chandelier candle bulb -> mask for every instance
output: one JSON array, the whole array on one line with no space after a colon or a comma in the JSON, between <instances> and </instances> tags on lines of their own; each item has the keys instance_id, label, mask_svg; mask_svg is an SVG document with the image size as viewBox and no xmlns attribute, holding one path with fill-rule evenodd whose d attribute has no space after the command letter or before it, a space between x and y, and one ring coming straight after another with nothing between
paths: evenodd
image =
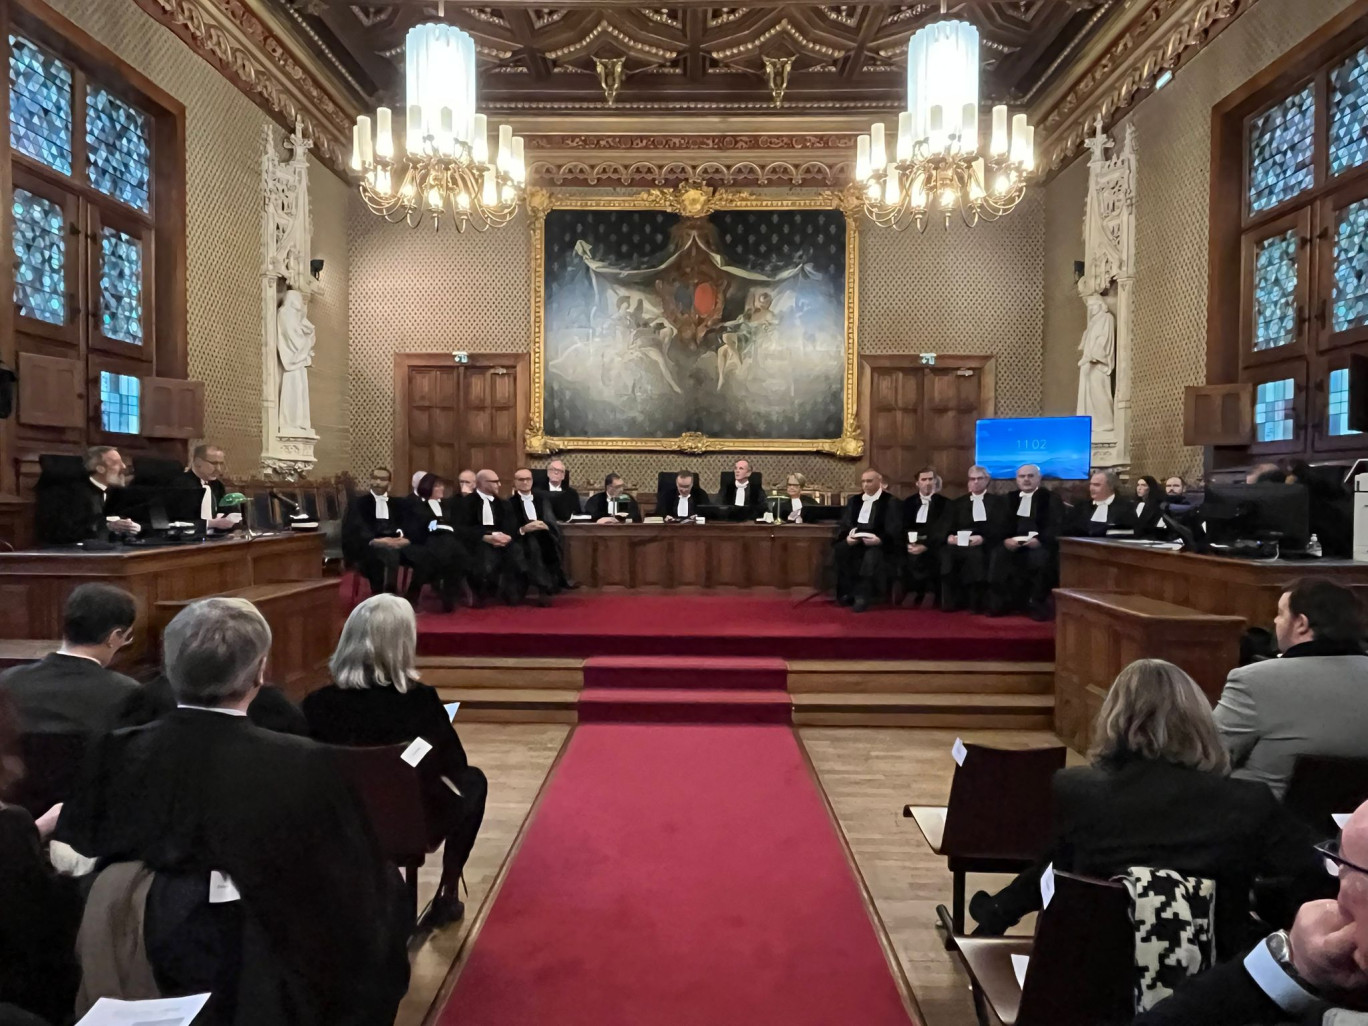
<instances>
[{"instance_id":1,"label":"chandelier candle bulb","mask_svg":"<svg viewBox=\"0 0 1368 1026\"><path fill-rule=\"evenodd\" d=\"M371 119L365 115L358 117L357 123L359 134L361 166L365 168L370 166L374 163L373 143L371 133Z\"/></svg>"},{"instance_id":2,"label":"chandelier candle bulb","mask_svg":"<svg viewBox=\"0 0 1368 1026\"><path fill-rule=\"evenodd\" d=\"M969 187L969 196L971 201L976 202L983 199L985 195L984 183L985 171L985 160L980 156L972 165Z\"/></svg>"},{"instance_id":3,"label":"chandelier candle bulb","mask_svg":"<svg viewBox=\"0 0 1368 1026\"><path fill-rule=\"evenodd\" d=\"M483 175L481 202L487 207L491 207L497 204L499 198L496 186L494 169L486 166Z\"/></svg>"},{"instance_id":4,"label":"chandelier candle bulb","mask_svg":"<svg viewBox=\"0 0 1368 1026\"><path fill-rule=\"evenodd\" d=\"M871 171L870 135L862 134L857 139L857 153L855 169L855 179L860 182L870 179Z\"/></svg>"},{"instance_id":5,"label":"chandelier candle bulb","mask_svg":"<svg viewBox=\"0 0 1368 1026\"><path fill-rule=\"evenodd\" d=\"M522 184L525 180L524 138L520 136L514 136L512 140L513 155L510 173L515 183Z\"/></svg>"},{"instance_id":6,"label":"chandelier candle bulb","mask_svg":"<svg viewBox=\"0 0 1368 1026\"><path fill-rule=\"evenodd\" d=\"M389 107L378 107L376 114L376 132L375 151L378 158L388 161L393 158L394 152L392 126L392 113Z\"/></svg>"},{"instance_id":7,"label":"chandelier candle bulb","mask_svg":"<svg viewBox=\"0 0 1368 1026\"><path fill-rule=\"evenodd\" d=\"M901 193L898 174L895 165L890 162L886 168L886 173L884 197L886 203L892 205L899 203L901 199Z\"/></svg>"},{"instance_id":8,"label":"chandelier candle bulb","mask_svg":"<svg viewBox=\"0 0 1368 1026\"><path fill-rule=\"evenodd\" d=\"M423 151L423 129L422 110L420 104L409 104L407 108L405 150L411 156L421 155Z\"/></svg>"},{"instance_id":9,"label":"chandelier candle bulb","mask_svg":"<svg viewBox=\"0 0 1368 1026\"><path fill-rule=\"evenodd\" d=\"M992 107L992 130L990 148L991 155L995 157L1005 156L1008 151L1008 108L1002 104Z\"/></svg>"},{"instance_id":10,"label":"chandelier candle bulb","mask_svg":"<svg viewBox=\"0 0 1368 1026\"><path fill-rule=\"evenodd\" d=\"M473 121L472 158L476 164L485 165L489 164L487 115L475 113Z\"/></svg>"},{"instance_id":11,"label":"chandelier candle bulb","mask_svg":"<svg viewBox=\"0 0 1368 1026\"><path fill-rule=\"evenodd\" d=\"M929 108L928 117L928 136L930 149L934 153L948 149L944 123L944 111L941 105L933 105Z\"/></svg>"},{"instance_id":12,"label":"chandelier candle bulb","mask_svg":"<svg viewBox=\"0 0 1368 1026\"><path fill-rule=\"evenodd\" d=\"M960 129L961 149L967 153L974 153L978 151L978 110L977 105L970 103L965 103L961 113L961 125Z\"/></svg>"},{"instance_id":13,"label":"chandelier candle bulb","mask_svg":"<svg viewBox=\"0 0 1368 1026\"><path fill-rule=\"evenodd\" d=\"M880 122L876 122L871 126L870 139L870 157L872 168L883 168L887 162L885 143L885 126Z\"/></svg>"},{"instance_id":14,"label":"chandelier candle bulb","mask_svg":"<svg viewBox=\"0 0 1368 1026\"><path fill-rule=\"evenodd\" d=\"M1025 137L1023 157L1022 163L1025 170L1030 171L1034 169L1034 126L1027 124L1025 127Z\"/></svg>"},{"instance_id":15,"label":"chandelier candle bulb","mask_svg":"<svg viewBox=\"0 0 1368 1026\"><path fill-rule=\"evenodd\" d=\"M499 129L498 150L496 164L499 169L506 173L510 170L512 158L512 129L510 125L500 124Z\"/></svg>"},{"instance_id":16,"label":"chandelier candle bulb","mask_svg":"<svg viewBox=\"0 0 1368 1026\"><path fill-rule=\"evenodd\" d=\"M360 125L359 121L352 126L352 147L350 165L351 169L356 172L360 172L362 168L360 140Z\"/></svg>"},{"instance_id":17,"label":"chandelier candle bulb","mask_svg":"<svg viewBox=\"0 0 1368 1026\"><path fill-rule=\"evenodd\" d=\"M918 211L924 211L927 206L927 199L925 185L922 178L919 174L913 180L910 187L910 191L909 200L911 208Z\"/></svg>"},{"instance_id":18,"label":"chandelier candle bulb","mask_svg":"<svg viewBox=\"0 0 1368 1026\"><path fill-rule=\"evenodd\" d=\"M912 159L915 146L912 127L912 116L910 111L903 111L898 115L897 137L895 147L896 161L901 164Z\"/></svg>"},{"instance_id":19,"label":"chandelier candle bulb","mask_svg":"<svg viewBox=\"0 0 1368 1026\"><path fill-rule=\"evenodd\" d=\"M1011 143L1010 154L1011 163L1019 164L1024 162L1024 150L1026 142L1027 114L1019 113L1012 117Z\"/></svg>"}]
</instances>

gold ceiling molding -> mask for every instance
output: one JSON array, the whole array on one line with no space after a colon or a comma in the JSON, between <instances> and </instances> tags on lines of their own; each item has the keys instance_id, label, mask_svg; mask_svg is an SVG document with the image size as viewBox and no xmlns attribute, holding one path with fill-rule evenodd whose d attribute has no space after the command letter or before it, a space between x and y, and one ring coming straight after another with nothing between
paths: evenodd
<instances>
[{"instance_id":1,"label":"gold ceiling molding","mask_svg":"<svg viewBox=\"0 0 1368 1026\"><path fill-rule=\"evenodd\" d=\"M659 163L643 159L629 163L607 160L593 164L574 159L561 162L542 160L532 162L529 168L529 180L558 186L583 185L662 186L679 183L694 182L712 185L801 186L827 186L844 185L853 176L853 160L833 161L812 160L799 163L775 161L762 164L748 159L729 164L713 160L693 161L675 160Z\"/></svg>"},{"instance_id":2,"label":"gold ceiling molding","mask_svg":"<svg viewBox=\"0 0 1368 1026\"><path fill-rule=\"evenodd\" d=\"M309 55L298 53L245 0L135 0L139 7L176 34L281 125L292 130L298 117L313 142L313 153L334 170L343 173L349 158L350 130L357 111L322 84L333 77Z\"/></svg>"},{"instance_id":3,"label":"gold ceiling molding","mask_svg":"<svg viewBox=\"0 0 1368 1026\"><path fill-rule=\"evenodd\" d=\"M1081 150L1083 141L1099 116L1104 129L1110 126L1140 93L1150 88L1161 71L1171 70L1201 50L1220 30L1251 7L1257 0L1148 0L1125 28L1090 64L1079 63L1084 70L1046 109L1036 111L1037 130L1044 136L1041 165L1047 174L1063 167Z\"/></svg>"}]
</instances>

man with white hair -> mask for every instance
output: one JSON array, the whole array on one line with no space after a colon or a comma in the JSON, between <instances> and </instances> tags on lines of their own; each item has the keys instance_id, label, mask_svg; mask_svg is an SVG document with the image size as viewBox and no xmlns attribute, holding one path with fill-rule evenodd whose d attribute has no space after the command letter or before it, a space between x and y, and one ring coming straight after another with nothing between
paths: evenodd
<instances>
[{"instance_id":1,"label":"man with white hair","mask_svg":"<svg viewBox=\"0 0 1368 1026\"><path fill-rule=\"evenodd\" d=\"M967 607L974 612L981 613L986 609L989 574L989 555L1005 536L1005 507L1003 497L987 492L991 477L986 468L977 464L969 468L966 480L967 492L950 503L941 528L946 532L941 554L941 608L946 611L956 611Z\"/></svg>"},{"instance_id":2,"label":"man with white hair","mask_svg":"<svg viewBox=\"0 0 1368 1026\"><path fill-rule=\"evenodd\" d=\"M1114 470L1095 470L1089 478L1089 502L1074 506L1066 533L1075 536L1105 537L1110 531L1133 531L1138 523L1133 502L1117 494L1120 479Z\"/></svg>"},{"instance_id":3,"label":"man with white hair","mask_svg":"<svg viewBox=\"0 0 1368 1026\"><path fill-rule=\"evenodd\" d=\"M1062 502L1048 489L1041 486L1041 471L1037 465L1027 464L1018 468L1016 476L1017 490L1006 496L1005 510L1007 535L990 555L989 578L992 586L989 602L989 615L1003 615L1024 607L1031 618L1040 621L1049 619L1048 600L1058 575L1058 538L1064 514Z\"/></svg>"},{"instance_id":4,"label":"man with white hair","mask_svg":"<svg viewBox=\"0 0 1368 1026\"><path fill-rule=\"evenodd\" d=\"M1135 1020L1134 1026L1261 1026L1265 1024L1316 1024L1320 1026L1362 1026L1368 1022L1368 805L1364 803L1350 816L1339 839L1318 847L1330 875L1338 880L1338 897L1303 904L1290 931L1280 931L1259 942L1244 959L1220 965L1190 980L1169 997Z\"/></svg>"},{"instance_id":5,"label":"man with white hair","mask_svg":"<svg viewBox=\"0 0 1368 1026\"><path fill-rule=\"evenodd\" d=\"M127 894L145 893L142 932L158 988L168 994L211 992L212 1021L237 1026L391 1022L408 983L405 939L411 920L397 872L381 855L374 834L331 749L308 739L265 731L250 722L245 712L262 685L271 645L271 629L255 607L241 599L212 598L189 604L170 623L167 634L177 641L166 668L179 707L157 722L96 738L60 818L55 838L106 866L92 891L82 930L97 938L116 931L117 882L139 863L153 874L149 884L128 885ZM104 997L146 997L103 990Z\"/></svg>"},{"instance_id":6,"label":"man with white hair","mask_svg":"<svg viewBox=\"0 0 1368 1026\"><path fill-rule=\"evenodd\" d=\"M124 535L136 535L141 528L134 521L118 516L120 501L119 491L126 483L127 466L116 448L109 446L95 446L87 449L82 459L84 476L70 479L49 480L46 473L39 480L35 493L35 534L42 545L72 544L102 537L108 532Z\"/></svg>"}]
</instances>

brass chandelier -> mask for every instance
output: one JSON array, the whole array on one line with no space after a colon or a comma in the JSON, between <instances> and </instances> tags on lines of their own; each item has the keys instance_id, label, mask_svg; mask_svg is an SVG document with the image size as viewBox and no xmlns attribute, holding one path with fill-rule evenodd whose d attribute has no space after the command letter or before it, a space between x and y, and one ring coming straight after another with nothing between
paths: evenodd
<instances>
[{"instance_id":1,"label":"brass chandelier","mask_svg":"<svg viewBox=\"0 0 1368 1026\"><path fill-rule=\"evenodd\" d=\"M491 161L487 117L476 112L476 58L473 38L457 27L441 21L414 26L405 36L406 83L402 158L397 153L392 111L387 107L376 108L373 135L371 117L360 116L353 127L352 170L358 180L360 194L371 212L390 221L416 227L429 220L436 229L449 216L460 233L472 225L478 232L507 224L515 215L527 191L523 141L508 125L499 125L496 154Z\"/></svg>"},{"instance_id":2,"label":"brass chandelier","mask_svg":"<svg viewBox=\"0 0 1368 1026\"><path fill-rule=\"evenodd\" d=\"M901 231L913 224L922 233L932 220L941 219L947 229L955 211L970 228L982 220L995 220L1013 210L1021 200L1034 167L1034 130L1023 112L1012 117L1009 138L1007 106L999 104L992 109L991 132L986 152L979 143L979 38L977 28L969 22L950 19L926 25L910 39L908 51L907 108L898 115L897 134L890 160L884 123L876 123L857 142L855 179L863 194L865 214L877 224Z\"/></svg>"}]
</instances>

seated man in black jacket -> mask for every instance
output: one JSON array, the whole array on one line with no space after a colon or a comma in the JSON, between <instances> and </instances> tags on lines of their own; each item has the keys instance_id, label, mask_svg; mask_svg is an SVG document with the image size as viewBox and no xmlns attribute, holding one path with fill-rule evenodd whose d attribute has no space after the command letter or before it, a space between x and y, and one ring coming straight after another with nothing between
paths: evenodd
<instances>
[{"instance_id":1,"label":"seated man in black jacket","mask_svg":"<svg viewBox=\"0 0 1368 1026\"><path fill-rule=\"evenodd\" d=\"M477 606L496 593L510 604L517 604L522 590L523 560L521 551L514 541L519 536L519 527L507 502L498 496L500 482L497 473L483 468L476 474L476 491L459 499L453 515L458 534L464 542L470 558L468 579Z\"/></svg>"},{"instance_id":2,"label":"seated man in black jacket","mask_svg":"<svg viewBox=\"0 0 1368 1026\"><path fill-rule=\"evenodd\" d=\"M605 478L604 491L591 496L586 505L586 512L594 523L603 524L610 524L630 521L637 523L642 522L642 515L638 504L632 497L624 494L624 483L621 475L610 473Z\"/></svg>"},{"instance_id":3,"label":"seated man in black jacket","mask_svg":"<svg viewBox=\"0 0 1368 1026\"><path fill-rule=\"evenodd\" d=\"M716 504L727 508L732 519L741 520L755 520L763 517L766 509L766 497L760 482L753 477L750 462L745 459L738 459L734 465L734 479L732 485L720 488Z\"/></svg>"},{"instance_id":4,"label":"seated man in black jacket","mask_svg":"<svg viewBox=\"0 0 1368 1026\"><path fill-rule=\"evenodd\" d=\"M95 446L88 449L83 457L84 477L51 481L41 477L35 490L35 533L41 545L62 545L104 538L107 532L122 535L136 535L141 529L137 523L120 515L120 491L126 483L127 467L117 449L110 446Z\"/></svg>"},{"instance_id":5,"label":"seated man in black jacket","mask_svg":"<svg viewBox=\"0 0 1368 1026\"><path fill-rule=\"evenodd\" d=\"M698 515L698 507L709 503L708 494L698 485L696 473L690 471L681 471L676 476L676 487L674 491L658 494L655 516L662 517L668 522L678 522L692 519Z\"/></svg>"},{"instance_id":6,"label":"seated man in black jacket","mask_svg":"<svg viewBox=\"0 0 1368 1026\"><path fill-rule=\"evenodd\" d=\"M347 563L358 568L368 579L373 594L396 591L399 570L410 541L405 537L402 529L404 501L390 496L391 472L387 467L377 467L372 471L369 491L349 501L342 527L342 549Z\"/></svg>"},{"instance_id":7,"label":"seated man in black jacket","mask_svg":"<svg viewBox=\"0 0 1368 1026\"><path fill-rule=\"evenodd\" d=\"M976 465L968 469L967 493L951 501L942 528L945 534L941 557L941 608L946 611L957 611L967 605L973 612L984 612L987 604L990 555L1006 535L1004 499L987 491L991 477L984 467Z\"/></svg>"},{"instance_id":8,"label":"seated man in black jacket","mask_svg":"<svg viewBox=\"0 0 1368 1026\"><path fill-rule=\"evenodd\" d=\"M208 530L224 532L234 530L239 524L242 518L221 512L219 505L227 490L221 476L226 466L226 458L222 449L212 444L200 444L193 450L190 465L181 477L180 486L199 494L198 517Z\"/></svg>"},{"instance_id":9,"label":"seated man in black jacket","mask_svg":"<svg viewBox=\"0 0 1368 1026\"><path fill-rule=\"evenodd\" d=\"M559 589L558 582L562 577L562 539L549 495L532 490L532 474L530 468L519 468L514 475L514 491L509 501L517 531L515 543L522 552L522 577L520 595L530 586L538 589L537 605L548 606L552 595Z\"/></svg>"},{"instance_id":10,"label":"seated man in black jacket","mask_svg":"<svg viewBox=\"0 0 1368 1026\"><path fill-rule=\"evenodd\" d=\"M568 472L564 460L554 459L547 464L547 494L556 520L560 522L568 522L572 516L581 515L581 502L579 494L567 481Z\"/></svg>"},{"instance_id":11,"label":"seated man in black jacket","mask_svg":"<svg viewBox=\"0 0 1368 1026\"><path fill-rule=\"evenodd\" d=\"M1119 479L1113 470L1097 470L1090 476L1089 485L1090 502L1077 505L1072 509L1065 534L1076 536L1104 537L1112 530L1135 530L1137 522L1133 503L1117 494Z\"/></svg>"},{"instance_id":12,"label":"seated man in black jacket","mask_svg":"<svg viewBox=\"0 0 1368 1026\"><path fill-rule=\"evenodd\" d=\"M916 477L917 492L903 501L902 522L906 532L907 554L903 566L903 582L915 606L919 606L927 593L931 593L933 605L939 604L940 578L940 550L945 540L941 527L949 501L939 492L940 480L933 466L920 468Z\"/></svg>"},{"instance_id":13,"label":"seated man in black jacket","mask_svg":"<svg viewBox=\"0 0 1368 1026\"><path fill-rule=\"evenodd\" d=\"M417 484L415 494L407 498L403 507L403 533L411 543L405 551L413 550L415 567L406 596L415 609L422 585L430 583L436 586L444 612L452 612L470 560L458 522L457 505L446 499L446 483L435 474L427 473Z\"/></svg>"},{"instance_id":14,"label":"seated man in black jacket","mask_svg":"<svg viewBox=\"0 0 1368 1026\"><path fill-rule=\"evenodd\" d=\"M1046 488L1041 487L1041 474L1038 465L1028 464L1019 468L1016 477L1018 489L1007 495L1004 511L1007 522L1007 535L990 555L989 577L993 587L988 606L990 615L1003 615L1024 607L1033 620L1049 619L1047 601L1058 577L1058 537L1064 513L1063 503Z\"/></svg>"},{"instance_id":15,"label":"seated man in black jacket","mask_svg":"<svg viewBox=\"0 0 1368 1026\"><path fill-rule=\"evenodd\" d=\"M883 489L881 473L871 468L863 472L861 478L861 494L850 496L838 528L834 544L837 601L841 604L852 606L855 612L864 612L870 603L886 594L890 586L902 540L900 508L895 498Z\"/></svg>"}]
</instances>

